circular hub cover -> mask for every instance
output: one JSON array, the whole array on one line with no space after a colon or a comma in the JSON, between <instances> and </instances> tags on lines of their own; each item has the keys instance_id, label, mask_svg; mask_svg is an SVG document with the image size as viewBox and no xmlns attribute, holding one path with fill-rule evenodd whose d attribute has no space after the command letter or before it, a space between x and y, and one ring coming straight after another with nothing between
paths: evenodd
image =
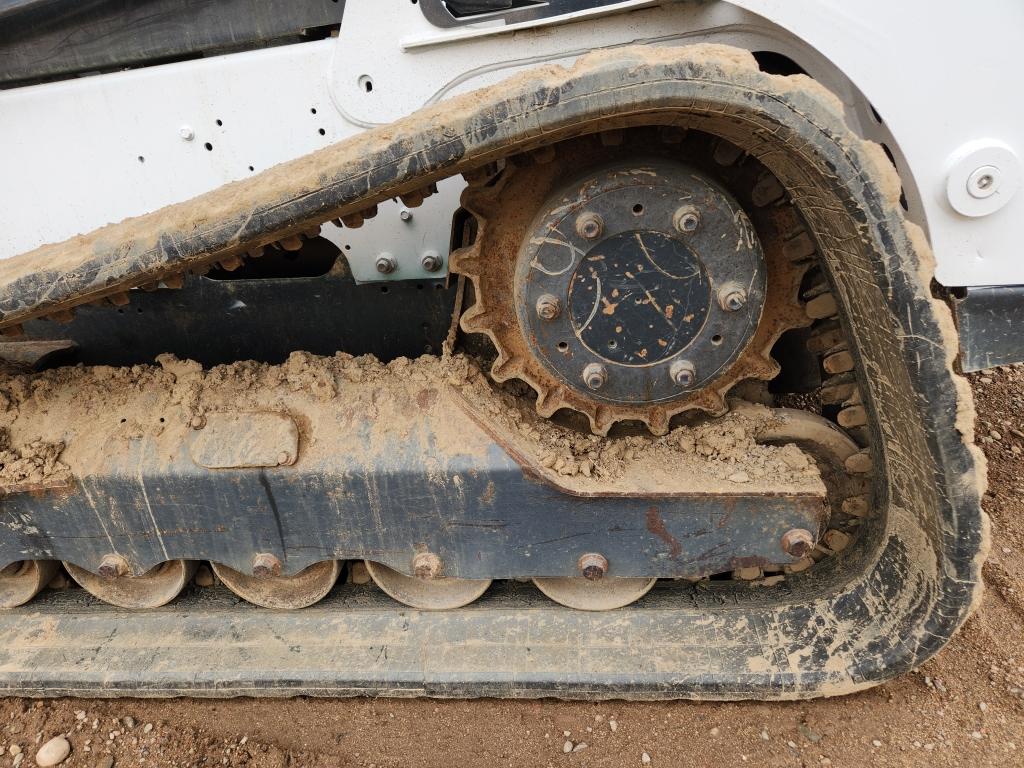
<instances>
[{"instance_id":1,"label":"circular hub cover","mask_svg":"<svg viewBox=\"0 0 1024 768\"><path fill-rule=\"evenodd\" d=\"M750 342L761 316L766 287L765 261L751 222L735 200L718 185L681 164L663 161L607 167L563 188L543 207L519 253L515 278L518 318L528 345L542 363L568 386L605 402L637 405L668 401L705 386L724 372Z\"/></svg>"}]
</instances>

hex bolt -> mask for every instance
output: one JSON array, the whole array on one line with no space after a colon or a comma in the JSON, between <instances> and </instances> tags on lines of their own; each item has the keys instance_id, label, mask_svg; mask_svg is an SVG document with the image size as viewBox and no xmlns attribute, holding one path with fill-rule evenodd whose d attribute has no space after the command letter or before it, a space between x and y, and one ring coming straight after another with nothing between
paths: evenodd
<instances>
[{"instance_id":1,"label":"hex bolt","mask_svg":"<svg viewBox=\"0 0 1024 768\"><path fill-rule=\"evenodd\" d=\"M724 310L733 312L738 311L744 307L747 301L747 295L745 290L738 283L730 281L723 285L718 294L718 300L720 305Z\"/></svg>"},{"instance_id":2,"label":"hex bolt","mask_svg":"<svg viewBox=\"0 0 1024 768\"><path fill-rule=\"evenodd\" d=\"M422 552L415 555L412 562L413 571L416 577L423 580L430 580L438 578L441 572L443 564L441 560L436 554L428 552Z\"/></svg>"},{"instance_id":3,"label":"hex bolt","mask_svg":"<svg viewBox=\"0 0 1024 768\"><path fill-rule=\"evenodd\" d=\"M282 566L280 560L275 555L268 553L257 553L253 559L252 571L253 575L259 578L266 578L280 575Z\"/></svg>"},{"instance_id":4,"label":"hex bolt","mask_svg":"<svg viewBox=\"0 0 1024 768\"><path fill-rule=\"evenodd\" d=\"M397 263L393 255L385 252L378 256L375 263L377 271L382 274L390 274L396 271L397 267Z\"/></svg>"},{"instance_id":5,"label":"hex bolt","mask_svg":"<svg viewBox=\"0 0 1024 768\"><path fill-rule=\"evenodd\" d=\"M675 384L681 387L688 387L692 385L696 378L695 366L689 360L676 360L670 367L670 377Z\"/></svg>"},{"instance_id":6,"label":"hex bolt","mask_svg":"<svg viewBox=\"0 0 1024 768\"><path fill-rule=\"evenodd\" d=\"M604 577L608 570L608 561L604 556L598 553L588 553L581 556L578 561L578 568L584 578L589 581L597 581Z\"/></svg>"},{"instance_id":7,"label":"hex bolt","mask_svg":"<svg viewBox=\"0 0 1024 768\"><path fill-rule=\"evenodd\" d=\"M404 222L410 222L413 218L413 214L410 210L402 209L399 215L401 220Z\"/></svg>"},{"instance_id":8,"label":"hex bolt","mask_svg":"<svg viewBox=\"0 0 1024 768\"><path fill-rule=\"evenodd\" d=\"M700 223L700 215L698 210L693 206L688 205L678 208L673 215L672 222L676 230L682 233L687 234L694 232L698 227Z\"/></svg>"},{"instance_id":9,"label":"hex bolt","mask_svg":"<svg viewBox=\"0 0 1024 768\"><path fill-rule=\"evenodd\" d=\"M421 265L424 270L428 272L435 272L441 269L443 262L442 258L436 251L428 250L421 256Z\"/></svg>"},{"instance_id":10,"label":"hex bolt","mask_svg":"<svg viewBox=\"0 0 1024 768\"><path fill-rule=\"evenodd\" d=\"M179 129L179 135L183 140L187 141L191 141L195 138L195 133L192 127L188 125L182 125Z\"/></svg>"},{"instance_id":11,"label":"hex bolt","mask_svg":"<svg viewBox=\"0 0 1024 768\"><path fill-rule=\"evenodd\" d=\"M801 558L807 556L814 547L815 543L812 533L805 529L795 528L786 532L781 539L782 548L785 553L795 558Z\"/></svg>"},{"instance_id":12,"label":"hex bolt","mask_svg":"<svg viewBox=\"0 0 1024 768\"><path fill-rule=\"evenodd\" d=\"M112 554L104 556L97 570L98 575L102 578L110 580L127 575L130 571L128 564L123 556Z\"/></svg>"},{"instance_id":13,"label":"hex bolt","mask_svg":"<svg viewBox=\"0 0 1024 768\"><path fill-rule=\"evenodd\" d=\"M577 234L581 237L588 240L594 240L601 236L604 230L604 225L602 217L596 213L587 211L583 213L577 218L575 226Z\"/></svg>"},{"instance_id":14,"label":"hex bolt","mask_svg":"<svg viewBox=\"0 0 1024 768\"><path fill-rule=\"evenodd\" d=\"M990 165L986 165L975 169L969 176L967 182L967 190L970 195L977 199L984 199L989 197L996 193L1000 177L1000 172L997 167Z\"/></svg>"},{"instance_id":15,"label":"hex bolt","mask_svg":"<svg viewBox=\"0 0 1024 768\"><path fill-rule=\"evenodd\" d=\"M591 363L584 367L582 378L587 387L593 390L600 389L606 383L608 375L607 370L604 365L597 363Z\"/></svg>"},{"instance_id":16,"label":"hex bolt","mask_svg":"<svg viewBox=\"0 0 1024 768\"><path fill-rule=\"evenodd\" d=\"M536 306L536 312L539 318L546 321L550 321L555 319L561 314L561 302L554 294L543 294L537 299Z\"/></svg>"}]
</instances>

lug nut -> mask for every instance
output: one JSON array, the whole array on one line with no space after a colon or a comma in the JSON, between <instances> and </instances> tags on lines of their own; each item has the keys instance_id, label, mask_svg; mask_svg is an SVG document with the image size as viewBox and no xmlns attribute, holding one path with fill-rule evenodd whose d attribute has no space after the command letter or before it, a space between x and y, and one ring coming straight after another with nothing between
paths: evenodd
<instances>
[{"instance_id":1,"label":"lug nut","mask_svg":"<svg viewBox=\"0 0 1024 768\"><path fill-rule=\"evenodd\" d=\"M537 299L536 306L536 312L539 318L546 321L550 321L555 319L561 314L561 304L558 298L551 294L543 294Z\"/></svg>"},{"instance_id":2,"label":"lug nut","mask_svg":"<svg viewBox=\"0 0 1024 768\"><path fill-rule=\"evenodd\" d=\"M809 530L796 528L788 531L783 535L781 542L782 548L785 553L795 558L801 558L808 555L814 547L814 538Z\"/></svg>"},{"instance_id":3,"label":"lug nut","mask_svg":"<svg viewBox=\"0 0 1024 768\"><path fill-rule=\"evenodd\" d=\"M105 579L111 580L128 574L130 571L127 561L121 556L112 554L104 556L98 569L98 575Z\"/></svg>"},{"instance_id":4,"label":"lug nut","mask_svg":"<svg viewBox=\"0 0 1024 768\"><path fill-rule=\"evenodd\" d=\"M597 363L590 363L583 369L583 380L587 387L593 390L597 390L604 386L607 380L607 370L604 365Z\"/></svg>"},{"instance_id":5,"label":"lug nut","mask_svg":"<svg viewBox=\"0 0 1024 768\"><path fill-rule=\"evenodd\" d=\"M426 251L421 258L421 265L424 270L428 272L435 272L441 269L443 261L440 255L435 251Z\"/></svg>"},{"instance_id":6,"label":"lug nut","mask_svg":"<svg viewBox=\"0 0 1024 768\"><path fill-rule=\"evenodd\" d=\"M397 270L397 263L394 257L388 253L382 253L375 261L377 271L382 274L390 274Z\"/></svg>"},{"instance_id":7,"label":"lug nut","mask_svg":"<svg viewBox=\"0 0 1024 768\"><path fill-rule=\"evenodd\" d=\"M261 578L266 578L280 575L281 571L281 562L275 555L267 553L259 553L254 556L252 570L254 576Z\"/></svg>"},{"instance_id":8,"label":"lug nut","mask_svg":"<svg viewBox=\"0 0 1024 768\"><path fill-rule=\"evenodd\" d=\"M581 556L578 561L578 567L583 577L589 581L597 581L604 577L608 570L608 561L603 555L596 553L588 553Z\"/></svg>"},{"instance_id":9,"label":"lug nut","mask_svg":"<svg viewBox=\"0 0 1024 768\"><path fill-rule=\"evenodd\" d=\"M436 579L440 575L443 563L440 558L435 554L428 552L422 552L414 556L412 564L414 573L417 578L424 580L429 580Z\"/></svg>"},{"instance_id":10,"label":"lug nut","mask_svg":"<svg viewBox=\"0 0 1024 768\"><path fill-rule=\"evenodd\" d=\"M677 360L671 365L669 373L672 380L676 385L683 387L689 387L694 383L696 376L695 367L689 360Z\"/></svg>"},{"instance_id":11,"label":"lug nut","mask_svg":"<svg viewBox=\"0 0 1024 768\"><path fill-rule=\"evenodd\" d=\"M747 301L746 291L737 283L733 282L727 282L720 290L718 294L718 299L721 307L727 311L738 311L744 307Z\"/></svg>"},{"instance_id":12,"label":"lug nut","mask_svg":"<svg viewBox=\"0 0 1024 768\"><path fill-rule=\"evenodd\" d=\"M576 219L576 231L579 236L589 240L597 239L603 233L604 227L602 216L593 212L584 212Z\"/></svg>"},{"instance_id":13,"label":"lug nut","mask_svg":"<svg viewBox=\"0 0 1024 768\"><path fill-rule=\"evenodd\" d=\"M673 225L677 231L686 234L692 233L698 228L700 221L700 215L696 208L692 206L683 206L675 211L673 218Z\"/></svg>"}]
</instances>

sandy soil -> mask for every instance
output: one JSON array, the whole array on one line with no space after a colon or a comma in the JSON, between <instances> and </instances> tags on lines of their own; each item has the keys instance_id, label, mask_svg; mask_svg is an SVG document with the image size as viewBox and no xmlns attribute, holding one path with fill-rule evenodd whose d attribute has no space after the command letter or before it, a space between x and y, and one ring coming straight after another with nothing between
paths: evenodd
<instances>
[{"instance_id":1,"label":"sandy soil","mask_svg":"<svg viewBox=\"0 0 1024 768\"><path fill-rule=\"evenodd\" d=\"M1024 766L1024 525L1024 367L972 376L978 403L981 444L989 459L991 482L985 505L994 522L994 546L984 572L988 590L982 607L944 652L917 671L889 684L846 698L787 704L600 703L396 700L245 700L211 701L0 700L0 766L14 765L11 744L23 750L22 767L30 768L38 744L63 732L74 748L66 766L375 766L379 768L442 766L643 766L794 766ZM563 753L566 742L577 751Z\"/></svg>"}]
</instances>

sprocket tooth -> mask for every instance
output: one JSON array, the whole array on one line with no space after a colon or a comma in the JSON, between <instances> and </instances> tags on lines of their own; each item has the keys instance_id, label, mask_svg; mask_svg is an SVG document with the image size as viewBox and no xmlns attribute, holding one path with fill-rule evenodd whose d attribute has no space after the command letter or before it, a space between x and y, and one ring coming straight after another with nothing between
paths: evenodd
<instances>
[{"instance_id":1,"label":"sprocket tooth","mask_svg":"<svg viewBox=\"0 0 1024 768\"><path fill-rule=\"evenodd\" d=\"M489 329L488 322L488 314L479 304L475 304L464 312L460 319L460 326L464 332L471 333L486 333Z\"/></svg>"},{"instance_id":2,"label":"sprocket tooth","mask_svg":"<svg viewBox=\"0 0 1024 768\"><path fill-rule=\"evenodd\" d=\"M480 262L481 254L480 249L475 245L457 249L450 254L449 259L449 269L457 273L469 276L478 274L480 269Z\"/></svg>"},{"instance_id":3,"label":"sprocket tooth","mask_svg":"<svg viewBox=\"0 0 1024 768\"><path fill-rule=\"evenodd\" d=\"M559 410L563 408L569 407L566 399L564 389L560 384L554 387L538 389L538 397L536 403L536 409L538 414L545 418L550 418Z\"/></svg>"},{"instance_id":4,"label":"sprocket tooth","mask_svg":"<svg viewBox=\"0 0 1024 768\"><path fill-rule=\"evenodd\" d=\"M656 435L663 435L668 433L669 429L669 416L665 408L659 406L650 409L646 422L651 432Z\"/></svg>"}]
</instances>

